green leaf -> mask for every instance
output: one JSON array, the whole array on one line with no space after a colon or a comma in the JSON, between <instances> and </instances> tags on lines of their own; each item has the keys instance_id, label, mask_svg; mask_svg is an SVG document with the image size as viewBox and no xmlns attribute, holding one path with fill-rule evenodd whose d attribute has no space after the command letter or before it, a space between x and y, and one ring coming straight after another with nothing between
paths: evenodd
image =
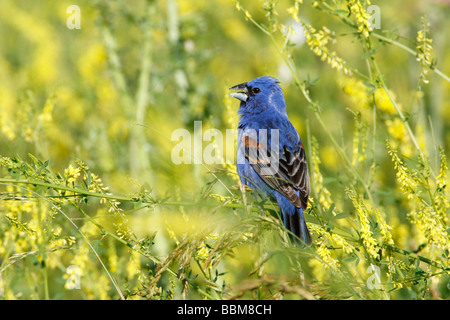
<instances>
[{"instance_id":1,"label":"green leaf","mask_svg":"<svg viewBox=\"0 0 450 320\"><path fill-rule=\"evenodd\" d=\"M134 209L140 208L142 205L142 200L140 200L134 203Z\"/></svg>"},{"instance_id":2,"label":"green leaf","mask_svg":"<svg viewBox=\"0 0 450 320\"><path fill-rule=\"evenodd\" d=\"M342 260L344 263L347 263L355 261L357 258L356 256L352 256L348 257Z\"/></svg>"},{"instance_id":3,"label":"green leaf","mask_svg":"<svg viewBox=\"0 0 450 320\"><path fill-rule=\"evenodd\" d=\"M349 13L349 11L341 9L337 9L333 11L333 14L337 14L337 15L341 14L345 14L345 15Z\"/></svg>"},{"instance_id":4,"label":"green leaf","mask_svg":"<svg viewBox=\"0 0 450 320\"><path fill-rule=\"evenodd\" d=\"M338 214L333 218L338 219L342 219L346 218L350 216L349 212L343 212Z\"/></svg>"}]
</instances>

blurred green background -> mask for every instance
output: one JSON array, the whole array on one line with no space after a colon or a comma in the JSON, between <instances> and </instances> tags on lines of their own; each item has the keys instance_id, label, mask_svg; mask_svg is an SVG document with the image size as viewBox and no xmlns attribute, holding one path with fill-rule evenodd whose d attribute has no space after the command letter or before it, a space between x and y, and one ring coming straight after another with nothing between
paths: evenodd
<instances>
[{"instance_id":1,"label":"blurred green background","mask_svg":"<svg viewBox=\"0 0 450 320\"><path fill-rule=\"evenodd\" d=\"M43 161L48 160L52 171L62 173L78 159L83 161L115 195L131 195L144 185L151 190L152 198L176 201L211 201L210 193L228 196L227 189L237 185L236 177L219 165L175 165L171 160L171 150L177 142L170 141L174 129L185 128L193 133L194 121L203 120L203 128L232 129L237 122L238 102L228 97L228 87L264 75L278 77L285 94L289 116L309 149L307 134L319 141L318 154L324 181L336 204L347 201L344 186L348 182L341 160L329 138L323 130L271 40L238 10L233 0L83 1L17 1L3 0L0 4L0 113L1 156L12 157L11 150L27 162L29 152ZM385 147L385 140L390 139L407 159L417 156L405 130L386 101L386 112L378 114L375 121L371 100L367 98L369 89L357 73L350 77L332 68L309 50L303 35L299 33L290 52L301 80L316 80L309 88L310 96L320 104L322 118L331 133L351 159L355 126L355 114L360 112L364 121L380 123L374 141L376 166L374 178L379 203L387 213L387 221L395 226L393 233L396 244L408 250L416 249L421 242L408 234L414 229L406 219L407 207L397 195L394 167ZM450 83L430 70L427 84L419 83L421 68L415 56L396 46L375 41L376 57L386 81L409 120L419 144L430 160L431 167L439 173L439 155L436 144L450 150ZM450 5L449 1L373 1L380 9L382 30L374 31L394 38L415 51L417 33L422 27L420 18L426 14L432 40L432 55L437 61L436 67L446 75L450 75L449 47ZM144 210L128 217L130 227L140 238L156 232L155 254L162 257L169 254L189 224L201 223L203 209L189 208L186 213L178 207L161 207L154 211ZM316 8L312 0L300 5L299 17L319 30L323 25L333 31L334 42L328 46L352 68L368 74L365 53L351 28L335 17ZM50 298L117 298L110 285L106 293L94 288L78 291L63 290L65 268L74 261L69 252L62 252L49 273ZM19 268L27 268L25 260L4 269L1 278L3 298L44 298L41 289L21 283ZM141 271L121 277L130 260L126 248L101 238L97 247L111 266L113 257L117 257L119 286L125 276L130 290L137 286L136 274L153 267L135 267ZM267 19L263 6L271 1L240 1L255 21L265 23ZM230 283L240 283L250 271L236 260L231 259L224 268L228 273L233 267L237 274L229 278ZM70 15L66 10L73 3L81 9L81 29L70 29L65 25ZM278 22L287 26L293 21L287 10L295 1L278 1ZM9 225L3 220L3 236L0 260L3 265L11 252L6 235ZM233 213L231 209L212 217L210 223L225 223ZM59 218L65 234L75 234L63 219ZM32 242L12 252L32 250ZM214 170L224 184L219 183L208 170ZM107 213L95 208L88 213L101 215ZM182 227L175 224L182 215ZM38 273L29 283L35 283L39 277ZM413 297L403 292L397 297ZM245 256L246 248L236 251ZM348 211L348 206L342 205L341 210Z\"/></svg>"}]
</instances>

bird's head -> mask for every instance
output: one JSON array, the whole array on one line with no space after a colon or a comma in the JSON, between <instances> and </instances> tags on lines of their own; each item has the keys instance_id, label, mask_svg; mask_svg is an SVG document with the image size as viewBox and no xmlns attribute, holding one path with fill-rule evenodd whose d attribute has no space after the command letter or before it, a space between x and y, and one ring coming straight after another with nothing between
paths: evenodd
<instances>
[{"instance_id":1,"label":"bird's head","mask_svg":"<svg viewBox=\"0 0 450 320\"><path fill-rule=\"evenodd\" d=\"M278 85L279 81L273 77L263 76L254 79L248 82L231 87L230 90L238 90L238 92L229 93L231 96L241 101L240 107L238 113L241 114L251 114L260 113L270 106L274 107L280 112L286 109L283 93L280 86Z\"/></svg>"}]
</instances>

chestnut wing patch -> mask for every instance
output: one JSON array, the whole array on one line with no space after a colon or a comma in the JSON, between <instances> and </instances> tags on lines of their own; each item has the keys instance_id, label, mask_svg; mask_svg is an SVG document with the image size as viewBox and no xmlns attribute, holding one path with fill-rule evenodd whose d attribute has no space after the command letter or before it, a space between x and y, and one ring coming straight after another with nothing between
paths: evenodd
<instances>
[{"instance_id":1,"label":"chestnut wing patch","mask_svg":"<svg viewBox=\"0 0 450 320\"><path fill-rule=\"evenodd\" d=\"M252 137L243 135L244 154L253 168L266 183L286 197L289 201L297 207L306 209L310 190L309 177L305 151L301 143L290 149L284 146L282 150L274 155L270 153L267 147ZM271 160L278 157L278 169L268 174L266 169L271 166ZM296 194L298 189L299 195Z\"/></svg>"}]
</instances>

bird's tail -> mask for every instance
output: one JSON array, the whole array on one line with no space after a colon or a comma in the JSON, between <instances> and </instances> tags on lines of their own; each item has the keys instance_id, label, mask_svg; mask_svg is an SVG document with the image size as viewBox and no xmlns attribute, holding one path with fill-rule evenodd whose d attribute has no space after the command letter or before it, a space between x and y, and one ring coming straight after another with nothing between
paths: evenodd
<instances>
[{"instance_id":1,"label":"bird's tail","mask_svg":"<svg viewBox=\"0 0 450 320\"><path fill-rule=\"evenodd\" d=\"M282 201L285 203L279 203L281 211L283 221L286 228L291 232L290 237L293 242L302 246L308 246L312 244L312 239L306 224L303 213L303 209L295 207L293 204Z\"/></svg>"},{"instance_id":2,"label":"bird's tail","mask_svg":"<svg viewBox=\"0 0 450 320\"><path fill-rule=\"evenodd\" d=\"M296 237L290 236L294 243L299 243L298 239L301 240L300 244L309 246L312 242L311 236L306 224L303 214L303 208L295 208L295 212L292 214L283 215L285 216L285 221L284 221L286 228L292 232Z\"/></svg>"}]
</instances>

